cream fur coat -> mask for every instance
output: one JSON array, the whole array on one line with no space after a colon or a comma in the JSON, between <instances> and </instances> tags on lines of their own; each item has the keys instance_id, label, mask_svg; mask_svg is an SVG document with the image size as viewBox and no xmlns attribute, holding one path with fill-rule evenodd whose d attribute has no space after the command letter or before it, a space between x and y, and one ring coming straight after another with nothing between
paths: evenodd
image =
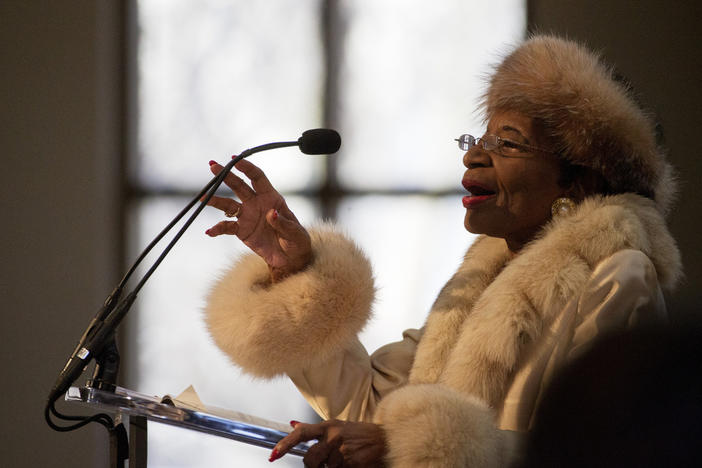
<instances>
[{"instance_id":1,"label":"cream fur coat","mask_svg":"<svg viewBox=\"0 0 702 468\"><path fill-rule=\"evenodd\" d=\"M666 319L660 288L672 288L682 273L679 253L654 202L633 194L585 199L573 214L553 220L513 259L502 240L481 235L466 253L464 262L440 293L422 330L407 330L402 341L385 346L369 356L356 337L369 317L374 291L371 266L358 247L328 226L312 231L314 260L309 268L276 284L269 284L267 267L256 255L245 256L213 287L207 307L207 325L218 346L246 371L265 378L287 373L321 417L373 421L383 426L387 435L389 465L430 467L503 466L509 462L511 431L527 431L543 390L555 372L602 333L624 329L636 323Z\"/></svg>"}]
</instances>

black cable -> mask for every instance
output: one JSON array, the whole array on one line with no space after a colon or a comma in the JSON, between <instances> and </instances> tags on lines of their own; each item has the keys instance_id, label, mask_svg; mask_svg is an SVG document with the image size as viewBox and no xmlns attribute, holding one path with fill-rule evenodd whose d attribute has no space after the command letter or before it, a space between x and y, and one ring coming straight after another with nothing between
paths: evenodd
<instances>
[{"instance_id":1,"label":"black cable","mask_svg":"<svg viewBox=\"0 0 702 468\"><path fill-rule=\"evenodd\" d=\"M61 413L57 410L55 406L55 402L49 405L51 412L54 416L62 420L71 421L80 421L85 420L87 416L83 415L79 416L65 415ZM111 417L105 413L100 413L95 415L96 417L100 417L100 419L112 425L113 422Z\"/></svg>"},{"instance_id":2,"label":"black cable","mask_svg":"<svg viewBox=\"0 0 702 468\"><path fill-rule=\"evenodd\" d=\"M147 248L137 261L128 275L133 271L136 266L151 249L157 241L160 241L165 235L184 215L207 192L207 196L201 201L200 205L186 221L156 260L142 278L134 289L132 294L137 294L165 258L166 256L207 204L223 181L229 171L239 160L244 158L240 155L235 158L215 177L199 192L177 216L157 237Z\"/></svg>"},{"instance_id":3,"label":"black cable","mask_svg":"<svg viewBox=\"0 0 702 468\"><path fill-rule=\"evenodd\" d=\"M129 270L120 282L120 287L123 287L141 262L148 254L162 239L172 228L197 202L212 186L218 179L218 176L214 176L210 181L176 216L148 245L142 252Z\"/></svg>"},{"instance_id":4,"label":"black cable","mask_svg":"<svg viewBox=\"0 0 702 468\"><path fill-rule=\"evenodd\" d=\"M161 262L164 256L180 238L185 231L204 208L221 184L226 176L237 162L255 153L272 149L294 146L300 145L298 141L290 141L286 142L278 142L261 145L251 148L245 150L229 162L218 175L212 178L208 183L176 216L154 239L142 252L129 270L122 279L118 287L121 289L126 283L141 262L148 254L163 238L183 217L200 199L201 203L193 215L187 221L156 262L142 279L134 292L138 292L146 281ZM206 192L207 194L206 198L201 201Z\"/></svg>"},{"instance_id":5,"label":"black cable","mask_svg":"<svg viewBox=\"0 0 702 468\"><path fill-rule=\"evenodd\" d=\"M166 256L205 207L234 165L243 159L258 152L273 149L298 145L298 142L278 142L261 145L251 148L244 151L230 161L217 176L213 178L167 227L156 237L159 241L165 234L190 208L208 192L197 208L184 224L154 263L144 275L140 281L134 289L132 293L136 295L165 258ZM141 260L151 248L154 243L153 241L134 265L138 264Z\"/></svg>"},{"instance_id":6,"label":"black cable","mask_svg":"<svg viewBox=\"0 0 702 468\"><path fill-rule=\"evenodd\" d=\"M48 401L45 410L45 418L49 426L53 429L60 432L66 432L78 429L92 422L96 422L104 426L109 431L113 429L114 425L112 418L109 415L102 413L91 416L65 416L60 414L55 408L55 401ZM51 419L51 413L62 419L71 420L78 420L81 422L67 426L60 426L54 423Z\"/></svg>"}]
</instances>

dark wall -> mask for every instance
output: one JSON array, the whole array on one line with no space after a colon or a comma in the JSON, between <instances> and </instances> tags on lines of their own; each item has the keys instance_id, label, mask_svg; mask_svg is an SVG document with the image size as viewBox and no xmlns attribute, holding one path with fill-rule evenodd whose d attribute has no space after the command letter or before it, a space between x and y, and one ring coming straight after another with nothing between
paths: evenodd
<instances>
[{"instance_id":1,"label":"dark wall","mask_svg":"<svg viewBox=\"0 0 702 468\"><path fill-rule=\"evenodd\" d=\"M697 309L702 293L702 250L699 246L702 223L699 211L702 200L702 158L699 150L700 126L702 122L702 30L702 3L697 1L623 0L592 1L580 0L528 0L529 25L532 31L551 32L584 41L603 53L604 58L630 80L646 105L656 112L663 126L670 159L679 172L681 190L677 207L670 217L670 225L682 251L686 279L677 292L668 297L668 305L672 316L678 321Z\"/></svg>"},{"instance_id":2,"label":"dark wall","mask_svg":"<svg viewBox=\"0 0 702 468\"><path fill-rule=\"evenodd\" d=\"M2 230L0 244L2 251L0 290L2 320L0 346L2 393L0 400L0 465L10 467L84 467L107 466L106 432L102 427L86 428L70 433L53 432L44 422L43 411L48 392L84 327L116 280L119 237L116 168L119 157L118 83L119 31L115 2L106 0L58 1L7 0L0 2L1 97L0 120Z\"/></svg>"}]
</instances>

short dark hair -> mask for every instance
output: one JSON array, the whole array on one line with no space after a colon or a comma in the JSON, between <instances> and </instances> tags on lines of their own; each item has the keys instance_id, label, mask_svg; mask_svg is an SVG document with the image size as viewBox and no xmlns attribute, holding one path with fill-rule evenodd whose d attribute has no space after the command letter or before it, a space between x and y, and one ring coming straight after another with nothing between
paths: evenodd
<instances>
[{"instance_id":1,"label":"short dark hair","mask_svg":"<svg viewBox=\"0 0 702 468\"><path fill-rule=\"evenodd\" d=\"M575 198L582 199L590 195L598 194L603 195L609 195L613 194L606 180L603 176L592 169L587 167L573 164L564 159L561 159L560 168L560 175L558 183L561 187L569 190Z\"/></svg>"}]
</instances>

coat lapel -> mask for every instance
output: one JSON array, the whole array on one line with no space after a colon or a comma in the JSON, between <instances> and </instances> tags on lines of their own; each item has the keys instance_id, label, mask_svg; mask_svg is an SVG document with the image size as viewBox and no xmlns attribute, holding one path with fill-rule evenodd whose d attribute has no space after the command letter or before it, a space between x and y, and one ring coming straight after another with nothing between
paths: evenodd
<instances>
[{"instance_id":1,"label":"coat lapel","mask_svg":"<svg viewBox=\"0 0 702 468\"><path fill-rule=\"evenodd\" d=\"M417 351L410 376L410 383L433 383L437 381L461 332L466 319L471 312L475 302L505 264L510 255L503 240L481 235L474 243L465 255L463 263L442 290L434 304L425 326L424 333Z\"/></svg>"},{"instance_id":2,"label":"coat lapel","mask_svg":"<svg viewBox=\"0 0 702 468\"><path fill-rule=\"evenodd\" d=\"M653 260L663 287L675 284L680 266L680 259L674 242L653 202L635 195L627 194L608 197L594 197L584 201L572 215L555 219L544 228L540 235L511 260L504 240L482 236L469 249L460 268L443 289L434 305L425 325L425 331L417 351L410 377L412 383L442 383L452 388L481 398L493 406L499 405L521 360L526 359L530 345L540 339L543 332L571 298L580 293L596 265L604 259L620 250L630 248L641 250Z\"/></svg>"}]
</instances>

